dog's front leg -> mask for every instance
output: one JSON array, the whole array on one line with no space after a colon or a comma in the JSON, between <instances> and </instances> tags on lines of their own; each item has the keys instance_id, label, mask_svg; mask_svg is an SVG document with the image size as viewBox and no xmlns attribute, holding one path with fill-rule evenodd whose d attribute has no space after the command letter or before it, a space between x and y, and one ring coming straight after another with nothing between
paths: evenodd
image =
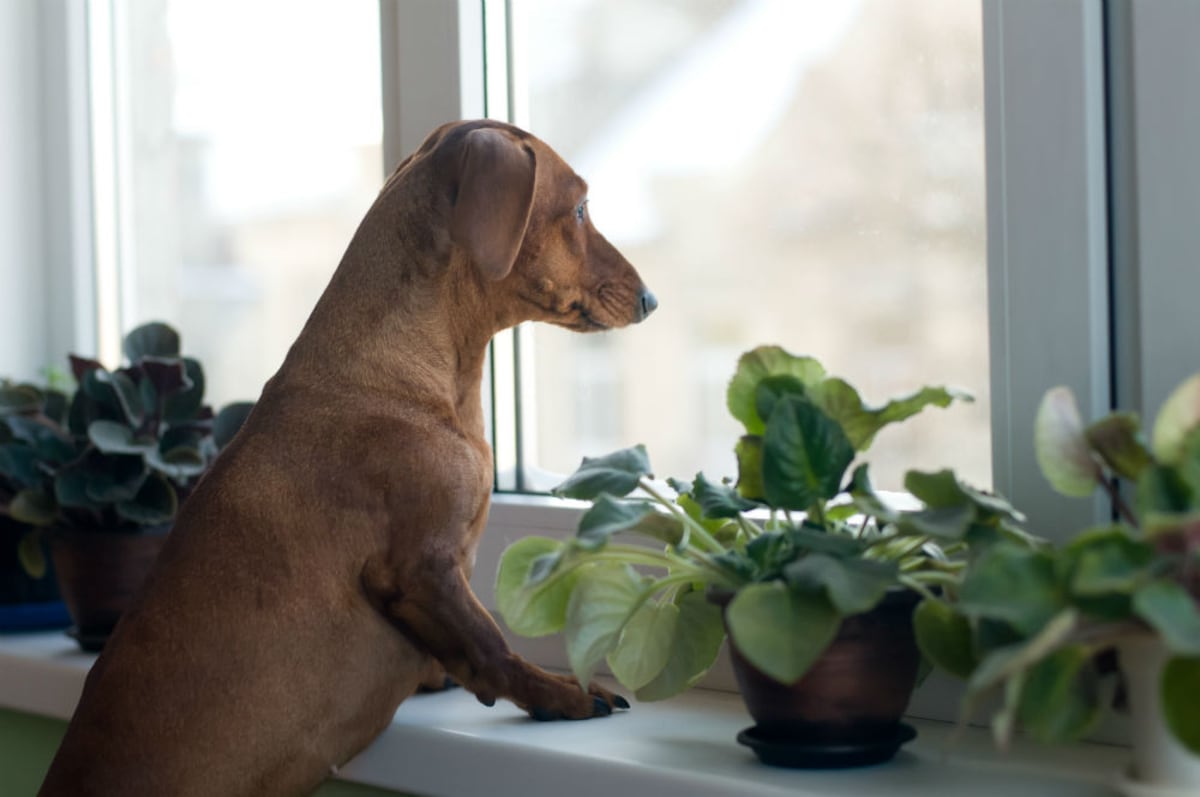
<instances>
[{"instance_id":1,"label":"dog's front leg","mask_svg":"<svg viewBox=\"0 0 1200 797\"><path fill-rule=\"evenodd\" d=\"M573 677L548 673L511 652L492 616L476 599L461 568L455 562L423 563L418 571L406 567L402 572L380 555L369 560L363 568L362 581L369 598L399 629L436 658L450 676L474 694L481 703L491 706L498 697L510 700L538 720L581 719L611 714L613 708L629 708L624 698L593 684L585 691Z\"/></svg>"}]
</instances>

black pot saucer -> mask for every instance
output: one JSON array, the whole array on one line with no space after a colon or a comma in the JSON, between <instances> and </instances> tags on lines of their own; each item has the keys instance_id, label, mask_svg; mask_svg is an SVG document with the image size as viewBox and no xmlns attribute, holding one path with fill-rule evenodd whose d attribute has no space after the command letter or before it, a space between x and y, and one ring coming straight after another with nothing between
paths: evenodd
<instances>
[{"instance_id":1,"label":"black pot saucer","mask_svg":"<svg viewBox=\"0 0 1200 797\"><path fill-rule=\"evenodd\" d=\"M917 731L909 724L899 723L894 732L863 743L829 743L764 734L755 726L744 729L737 736L738 742L752 749L763 763L779 767L813 769L829 769L865 766L884 762L893 758L901 746L916 737Z\"/></svg>"}]
</instances>

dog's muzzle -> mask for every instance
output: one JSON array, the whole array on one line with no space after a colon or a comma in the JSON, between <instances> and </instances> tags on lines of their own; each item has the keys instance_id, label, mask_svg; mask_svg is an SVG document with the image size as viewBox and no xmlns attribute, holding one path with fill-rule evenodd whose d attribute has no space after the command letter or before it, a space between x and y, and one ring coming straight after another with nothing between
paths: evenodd
<instances>
[{"instance_id":1,"label":"dog's muzzle","mask_svg":"<svg viewBox=\"0 0 1200 797\"><path fill-rule=\"evenodd\" d=\"M636 321L641 322L653 312L657 308L658 304L657 300L653 293L648 290L643 289L639 297L638 310Z\"/></svg>"}]
</instances>

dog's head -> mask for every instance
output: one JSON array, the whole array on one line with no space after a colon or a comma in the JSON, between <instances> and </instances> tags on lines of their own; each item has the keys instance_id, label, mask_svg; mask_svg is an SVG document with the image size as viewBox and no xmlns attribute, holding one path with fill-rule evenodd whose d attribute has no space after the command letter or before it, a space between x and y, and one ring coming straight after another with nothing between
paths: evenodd
<instances>
[{"instance_id":1,"label":"dog's head","mask_svg":"<svg viewBox=\"0 0 1200 797\"><path fill-rule=\"evenodd\" d=\"M593 226L587 207L587 184L545 143L518 128L492 121L461 122L438 128L423 148L434 148L443 174L451 178L449 240L512 307L512 323L527 320L545 321L579 331L605 330L643 321L658 304L633 267Z\"/></svg>"}]
</instances>

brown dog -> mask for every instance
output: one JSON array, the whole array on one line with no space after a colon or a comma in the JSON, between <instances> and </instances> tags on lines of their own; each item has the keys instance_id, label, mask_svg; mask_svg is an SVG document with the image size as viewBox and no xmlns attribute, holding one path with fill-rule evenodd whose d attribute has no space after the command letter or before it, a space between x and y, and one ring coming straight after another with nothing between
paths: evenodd
<instances>
[{"instance_id":1,"label":"brown dog","mask_svg":"<svg viewBox=\"0 0 1200 797\"><path fill-rule=\"evenodd\" d=\"M83 696L41 791L42 795L290 795L307 793L372 740L420 683L441 683L443 669L486 704L507 698L539 719L606 715L625 701L603 689L543 671L514 655L468 585L475 547L486 521L493 476L481 409L481 376L487 342L496 332L526 320L545 320L580 331L611 329L642 320L657 304L629 263L593 228L585 209L586 184L545 143L509 125L481 120L442 126L396 170L367 214L311 317L244 426L183 507L154 573L87 678Z\"/></svg>"}]
</instances>

